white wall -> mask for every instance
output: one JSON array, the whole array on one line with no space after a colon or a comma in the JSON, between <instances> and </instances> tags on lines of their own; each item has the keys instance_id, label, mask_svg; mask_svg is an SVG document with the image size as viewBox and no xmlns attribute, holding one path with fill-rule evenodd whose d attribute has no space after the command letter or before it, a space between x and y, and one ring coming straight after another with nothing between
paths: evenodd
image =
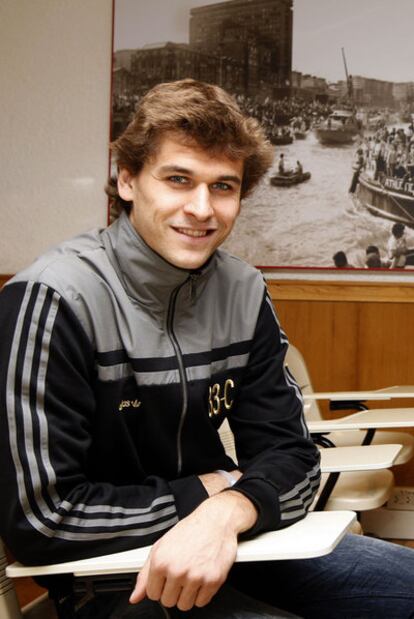
<instances>
[{"instance_id":1,"label":"white wall","mask_svg":"<svg viewBox=\"0 0 414 619\"><path fill-rule=\"evenodd\" d=\"M48 247L83 230L106 223L106 198L103 191L108 171L112 12L112 0L0 0L0 197L0 273L13 273L29 263Z\"/></svg>"}]
</instances>

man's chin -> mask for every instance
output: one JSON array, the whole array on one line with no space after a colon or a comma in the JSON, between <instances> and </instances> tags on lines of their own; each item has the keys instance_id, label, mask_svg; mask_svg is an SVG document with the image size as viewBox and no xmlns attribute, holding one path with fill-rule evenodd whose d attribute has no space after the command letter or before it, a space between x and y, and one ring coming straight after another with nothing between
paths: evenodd
<instances>
[{"instance_id":1,"label":"man's chin","mask_svg":"<svg viewBox=\"0 0 414 619\"><path fill-rule=\"evenodd\" d=\"M184 255L186 254L171 256L169 262L178 268L189 270L196 270L202 267L209 259L213 252L201 252L195 256L193 252L191 255Z\"/></svg>"}]
</instances>

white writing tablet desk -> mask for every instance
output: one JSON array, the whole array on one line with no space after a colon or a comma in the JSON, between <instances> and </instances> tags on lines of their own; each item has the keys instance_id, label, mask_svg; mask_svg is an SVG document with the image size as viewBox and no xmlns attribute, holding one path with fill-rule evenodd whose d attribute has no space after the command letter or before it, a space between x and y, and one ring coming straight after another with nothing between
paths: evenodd
<instances>
[{"instance_id":1,"label":"white writing tablet desk","mask_svg":"<svg viewBox=\"0 0 414 619\"><path fill-rule=\"evenodd\" d=\"M402 445L396 444L386 444L382 445L351 446L341 447L328 447L321 450L321 472L329 474L325 484L323 485L318 498L314 507L314 511L323 511L342 472L372 471L391 467L394 463L402 448Z\"/></svg>"},{"instance_id":2,"label":"white writing tablet desk","mask_svg":"<svg viewBox=\"0 0 414 619\"><path fill-rule=\"evenodd\" d=\"M341 511L311 512L300 522L281 530L263 534L253 539L239 543L236 561L252 561L309 558L327 554L333 550L355 519L355 512ZM41 566L24 566L16 562L6 568L6 572L9 577L36 576L72 573L77 577L95 576L113 574L119 574L137 571L143 566L151 546L109 555L77 561ZM330 473L387 468L392 465L400 450L401 445L386 445L343 447L321 450L321 472Z\"/></svg>"},{"instance_id":3,"label":"white writing tablet desk","mask_svg":"<svg viewBox=\"0 0 414 619\"><path fill-rule=\"evenodd\" d=\"M321 450L321 473L337 473L355 471L364 471L384 469L392 467L396 459L402 448L400 444L386 444L382 445L350 446L327 448Z\"/></svg>"},{"instance_id":4,"label":"white writing tablet desk","mask_svg":"<svg viewBox=\"0 0 414 619\"><path fill-rule=\"evenodd\" d=\"M236 561L241 562L271 560L280 560L317 557L330 553L341 540L356 518L355 513L350 511L334 511L330 512L311 512L302 520L284 529L273 532L264 533L251 540L239 542ZM14 563L6 568L6 576L13 577L39 576L71 573L76 577L103 576L110 574L122 574L140 571L150 551L151 546L118 553L94 558L51 565L26 567L18 563Z\"/></svg>"},{"instance_id":5,"label":"white writing tablet desk","mask_svg":"<svg viewBox=\"0 0 414 619\"><path fill-rule=\"evenodd\" d=\"M414 398L414 386L408 385L410 386L395 386L374 390L357 391L315 392L309 394L305 393L303 395L305 401L318 400L329 400L333 402L344 401L375 401L373 400L384 401L394 399Z\"/></svg>"},{"instance_id":6,"label":"white writing tablet desk","mask_svg":"<svg viewBox=\"0 0 414 619\"><path fill-rule=\"evenodd\" d=\"M407 428L414 427L414 408L389 408L385 409L372 409L355 413L336 419L307 420L307 424L308 428L311 433L327 433L342 430L364 430L377 429L400 428Z\"/></svg>"}]
</instances>

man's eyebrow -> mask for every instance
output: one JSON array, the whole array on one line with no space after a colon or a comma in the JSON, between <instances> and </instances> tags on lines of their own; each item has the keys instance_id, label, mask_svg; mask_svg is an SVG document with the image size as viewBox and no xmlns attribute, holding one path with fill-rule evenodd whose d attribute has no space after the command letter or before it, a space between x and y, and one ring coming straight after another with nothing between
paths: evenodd
<instances>
[{"instance_id":1,"label":"man's eyebrow","mask_svg":"<svg viewBox=\"0 0 414 619\"><path fill-rule=\"evenodd\" d=\"M231 181L238 185L241 185L242 181L240 177L236 175L222 175L217 178L218 183L219 182L224 181Z\"/></svg>"},{"instance_id":2,"label":"man's eyebrow","mask_svg":"<svg viewBox=\"0 0 414 619\"><path fill-rule=\"evenodd\" d=\"M180 173L188 175L192 175L192 171L191 170L177 165L172 164L170 165L165 165L160 167L157 171L157 172L162 174L169 173Z\"/></svg>"},{"instance_id":3,"label":"man's eyebrow","mask_svg":"<svg viewBox=\"0 0 414 619\"><path fill-rule=\"evenodd\" d=\"M194 172L190 169L181 166L175 165L165 165L160 167L157 171L158 174L184 174L189 176L193 176ZM218 176L215 180L215 182L221 182L226 181L233 182L238 185L241 185L242 181L240 177L236 175L225 174Z\"/></svg>"}]
</instances>

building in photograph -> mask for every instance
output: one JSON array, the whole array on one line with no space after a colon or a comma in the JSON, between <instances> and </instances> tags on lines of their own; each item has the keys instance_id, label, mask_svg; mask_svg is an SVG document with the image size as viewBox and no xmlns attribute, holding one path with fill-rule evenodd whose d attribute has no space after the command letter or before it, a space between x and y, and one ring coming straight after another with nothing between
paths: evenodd
<instances>
[{"instance_id":1,"label":"building in photograph","mask_svg":"<svg viewBox=\"0 0 414 619\"><path fill-rule=\"evenodd\" d=\"M114 68L122 68L130 72L131 66L131 59L137 49L121 49L123 50L118 50L114 52L113 60L113 64Z\"/></svg>"},{"instance_id":2,"label":"building in photograph","mask_svg":"<svg viewBox=\"0 0 414 619\"><path fill-rule=\"evenodd\" d=\"M403 108L408 105L409 106L414 104L414 82L405 82L401 83L393 83L393 96L398 106Z\"/></svg>"},{"instance_id":3,"label":"building in photograph","mask_svg":"<svg viewBox=\"0 0 414 619\"><path fill-rule=\"evenodd\" d=\"M298 71L291 71L291 95L310 101L317 100L326 102L332 98L327 80L323 78L307 74L304 74Z\"/></svg>"},{"instance_id":4,"label":"building in photograph","mask_svg":"<svg viewBox=\"0 0 414 619\"><path fill-rule=\"evenodd\" d=\"M168 42L160 44L149 44L140 49L136 50L131 60L131 87L135 93L141 94L160 82L174 81L188 77L211 83L222 83L224 87L233 92L243 92L243 65L234 58L216 56L193 48L187 44L180 44Z\"/></svg>"},{"instance_id":5,"label":"building in photograph","mask_svg":"<svg viewBox=\"0 0 414 619\"><path fill-rule=\"evenodd\" d=\"M126 97L129 95L131 88L131 73L126 68L114 66L112 71L113 89L114 93L121 97Z\"/></svg>"},{"instance_id":6,"label":"building in photograph","mask_svg":"<svg viewBox=\"0 0 414 619\"><path fill-rule=\"evenodd\" d=\"M268 96L286 96L290 91L291 84L292 52L293 4L292 0L230 0L216 4L190 9L190 46L194 49L226 58L232 58L243 65L244 75L244 89L246 94Z\"/></svg>"},{"instance_id":7,"label":"building in photograph","mask_svg":"<svg viewBox=\"0 0 414 619\"><path fill-rule=\"evenodd\" d=\"M349 77L352 85L352 95L354 103L359 106L378 107L386 107L393 108L395 104L393 93L393 82L360 76L354 75ZM343 97L346 95L348 88L347 82L343 80L337 83Z\"/></svg>"}]
</instances>

